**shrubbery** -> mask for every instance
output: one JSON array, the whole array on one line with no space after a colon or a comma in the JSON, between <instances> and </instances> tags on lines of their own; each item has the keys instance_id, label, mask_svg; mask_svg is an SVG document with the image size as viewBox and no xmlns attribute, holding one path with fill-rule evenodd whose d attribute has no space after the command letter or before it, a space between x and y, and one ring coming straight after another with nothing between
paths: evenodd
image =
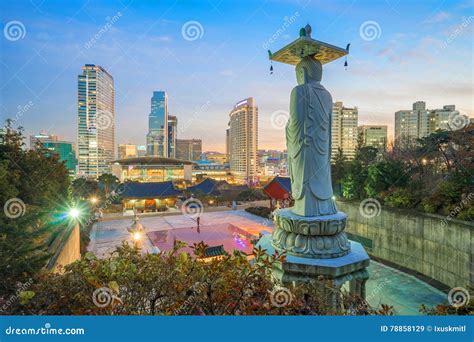
<instances>
[{"instance_id":1,"label":"shrubbery","mask_svg":"<svg viewBox=\"0 0 474 342\"><path fill-rule=\"evenodd\" d=\"M333 185L336 194L344 198L354 200L362 200L366 198L376 198L383 204L391 207L415 209L426 212L450 216L465 220L474 220L474 186L472 181L474 152L474 124L463 129L455 131L440 131L413 142L399 144L389 151L383 150L378 150L373 147L363 147L360 140L354 160L347 161L340 150L333 163L332 170Z\"/></svg>"},{"instance_id":2,"label":"shrubbery","mask_svg":"<svg viewBox=\"0 0 474 342\"><path fill-rule=\"evenodd\" d=\"M110 258L100 259L89 253L79 261L67 266L63 274L40 274L26 291L20 293L21 301L17 301L9 310L15 314L68 315L265 315L285 315L380 314L385 315L392 314L392 308L383 305L377 309L371 308L358 298L341 293L341 305L337 307L328 304L328 297L336 291L325 278L321 278L312 284L293 286L284 289L276 287L271 275L273 265L284 260L284 256L278 255L268 257L264 251L256 249L253 253L253 260L249 260L248 256L240 252L205 261L201 259L207 246L202 243L193 245L194 255L180 251L183 244L177 240L173 250L157 254L141 254L139 250L123 243Z\"/></svg>"}]
</instances>

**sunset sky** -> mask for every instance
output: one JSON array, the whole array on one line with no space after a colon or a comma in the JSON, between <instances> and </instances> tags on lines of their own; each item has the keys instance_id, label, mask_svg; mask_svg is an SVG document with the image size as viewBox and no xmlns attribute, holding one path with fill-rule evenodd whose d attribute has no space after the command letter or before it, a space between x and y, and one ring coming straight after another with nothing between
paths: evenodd
<instances>
[{"instance_id":1,"label":"sunset sky","mask_svg":"<svg viewBox=\"0 0 474 342\"><path fill-rule=\"evenodd\" d=\"M228 114L234 104L244 98L253 96L259 108L259 148L284 148L284 130L273 128L270 119L274 111L288 111L290 90L296 85L293 66L274 63L274 74L270 75L267 49L276 51L297 37L299 29L309 23L313 26L313 38L345 48L351 42L347 71L343 66L344 58L325 65L322 82L332 94L334 100L343 101L345 106L359 108L359 124L389 124L389 134L393 135L394 111L402 109L410 109L414 101L423 100L431 110L452 103L464 114L473 117L473 61L474 1L403 1L397 0L375 1L158 1L1 1L0 14L3 35L0 39L1 119L12 118L30 134L46 131L76 142L77 108L77 78L83 64L99 64L115 78L116 143L144 144L151 98L153 90L166 90L169 96L169 113L178 117L178 138L197 138L203 140L203 150L224 151ZM6 28L13 20L22 23L25 37L12 40ZM197 28L197 38L183 30L187 24Z\"/></svg>"}]
</instances>

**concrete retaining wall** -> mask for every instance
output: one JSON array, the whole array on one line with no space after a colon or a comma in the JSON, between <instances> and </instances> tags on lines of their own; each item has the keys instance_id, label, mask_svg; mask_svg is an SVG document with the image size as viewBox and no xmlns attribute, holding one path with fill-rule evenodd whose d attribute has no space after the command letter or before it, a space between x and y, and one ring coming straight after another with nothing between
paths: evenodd
<instances>
[{"instance_id":1,"label":"concrete retaining wall","mask_svg":"<svg viewBox=\"0 0 474 342\"><path fill-rule=\"evenodd\" d=\"M51 247L54 253L48 264L47 268L53 272L60 272L62 266L65 266L75 261L80 259L80 228L78 223L73 227L72 227L61 236L59 238L57 242Z\"/></svg>"},{"instance_id":2,"label":"concrete retaining wall","mask_svg":"<svg viewBox=\"0 0 474 342\"><path fill-rule=\"evenodd\" d=\"M473 285L474 281L473 270L473 252L474 246L473 239L474 223L459 220L443 221L446 217L383 207L379 215L372 218L364 218L359 211L359 203L351 202L337 202L338 209L348 215L347 231L350 238L361 240L370 254L374 256L402 266L436 280L450 287Z\"/></svg>"}]
</instances>

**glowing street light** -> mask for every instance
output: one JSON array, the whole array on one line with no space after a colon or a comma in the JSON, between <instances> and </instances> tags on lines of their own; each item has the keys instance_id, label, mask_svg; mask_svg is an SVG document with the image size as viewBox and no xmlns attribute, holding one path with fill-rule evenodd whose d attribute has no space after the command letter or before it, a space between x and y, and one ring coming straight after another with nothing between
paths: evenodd
<instances>
[{"instance_id":1,"label":"glowing street light","mask_svg":"<svg viewBox=\"0 0 474 342\"><path fill-rule=\"evenodd\" d=\"M68 213L70 217L75 219L79 217L80 213L80 211L79 210L75 208L71 208Z\"/></svg>"},{"instance_id":2,"label":"glowing street light","mask_svg":"<svg viewBox=\"0 0 474 342\"><path fill-rule=\"evenodd\" d=\"M141 232L137 232L139 231L135 232L134 232L132 236L134 241L137 242L138 242L142 239L142 235Z\"/></svg>"},{"instance_id":3,"label":"glowing street light","mask_svg":"<svg viewBox=\"0 0 474 342\"><path fill-rule=\"evenodd\" d=\"M92 204L96 204L98 201L97 197L93 196L95 197L91 197L90 200L90 201Z\"/></svg>"}]
</instances>

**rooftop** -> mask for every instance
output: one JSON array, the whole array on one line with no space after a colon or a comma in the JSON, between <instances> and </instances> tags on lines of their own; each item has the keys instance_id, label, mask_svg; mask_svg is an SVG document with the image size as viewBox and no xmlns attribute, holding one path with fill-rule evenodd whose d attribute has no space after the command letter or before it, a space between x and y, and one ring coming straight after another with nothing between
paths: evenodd
<instances>
[{"instance_id":1,"label":"rooftop","mask_svg":"<svg viewBox=\"0 0 474 342\"><path fill-rule=\"evenodd\" d=\"M191 161L177 159L160 157L155 157L147 156L145 157L138 157L128 158L115 160L111 163L117 163L121 165L194 165L195 163Z\"/></svg>"}]
</instances>

